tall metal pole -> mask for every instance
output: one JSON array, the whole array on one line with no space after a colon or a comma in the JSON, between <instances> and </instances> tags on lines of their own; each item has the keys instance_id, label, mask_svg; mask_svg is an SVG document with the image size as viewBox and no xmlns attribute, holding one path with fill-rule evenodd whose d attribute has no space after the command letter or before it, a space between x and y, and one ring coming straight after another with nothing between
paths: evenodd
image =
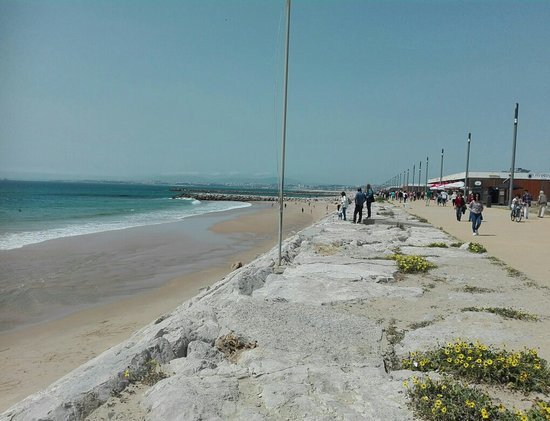
<instances>
[{"instance_id":1,"label":"tall metal pole","mask_svg":"<svg viewBox=\"0 0 550 421\"><path fill-rule=\"evenodd\" d=\"M408 192L409 189L409 169L407 169L406 178L406 188Z\"/></svg>"},{"instance_id":2,"label":"tall metal pole","mask_svg":"<svg viewBox=\"0 0 550 421\"><path fill-rule=\"evenodd\" d=\"M426 162L426 170L425 183L425 187L424 191L425 195L425 199L428 200L427 190L428 182L428 175L429 161L429 157L427 157Z\"/></svg>"},{"instance_id":3,"label":"tall metal pole","mask_svg":"<svg viewBox=\"0 0 550 421\"><path fill-rule=\"evenodd\" d=\"M515 109L513 139L512 158L510 176L510 180L509 196L508 205L511 206L513 197L513 186L515 166L516 144L517 134L518 118L519 104L516 102Z\"/></svg>"},{"instance_id":4,"label":"tall metal pole","mask_svg":"<svg viewBox=\"0 0 550 421\"><path fill-rule=\"evenodd\" d=\"M279 193L279 205L280 209L279 211L280 215L279 220L279 235L278 258L278 266L281 266L282 254L283 224L283 212L284 202L283 204L284 197L283 193L284 187L285 155L286 133L287 109L288 72L289 56L290 26L290 22L291 0L287 0L286 5L286 38L285 61L284 86L283 111L282 132L282 148L281 152L282 156L281 163L281 175Z\"/></svg>"},{"instance_id":5,"label":"tall metal pole","mask_svg":"<svg viewBox=\"0 0 550 421\"><path fill-rule=\"evenodd\" d=\"M414 192L415 188L415 175L416 169L415 164L413 164L412 177L412 189Z\"/></svg>"},{"instance_id":6,"label":"tall metal pole","mask_svg":"<svg viewBox=\"0 0 550 421\"><path fill-rule=\"evenodd\" d=\"M419 186L418 191L420 191L421 181L421 165L422 161L419 161L419 173L418 182Z\"/></svg>"},{"instance_id":7,"label":"tall metal pole","mask_svg":"<svg viewBox=\"0 0 550 421\"><path fill-rule=\"evenodd\" d=\"M440 186L442 183L443 166L444 153L444 149L442 148L441 156L441 160L440 175Z\"/></svg>"},{"instance_id":8,"label":"tall metal pole","mask_svg":"<svg viewBox=\"0 0 550 421\"><path fill-rule=\"evenodd\" d=\"M464 200L466 203L468 196L468 186L469 166L470 149L471 139L471 133L468 133L467 146L467 152L466 167L465 171L464 192Z\"/></svg>"}]
</instances>

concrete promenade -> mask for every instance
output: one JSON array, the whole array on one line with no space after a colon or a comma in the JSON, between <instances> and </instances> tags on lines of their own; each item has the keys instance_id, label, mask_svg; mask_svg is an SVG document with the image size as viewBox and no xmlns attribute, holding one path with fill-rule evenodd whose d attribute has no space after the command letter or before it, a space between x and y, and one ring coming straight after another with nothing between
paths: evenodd
<instances>
[{"instance_id":1,"label":"concrete promenade","mask_svg":"<svg viewBox=\"0 0 550 421\"><path fill-rule=\"evenodd\" d=\"M444 206L438 206L433 200L428 207L424 201L413 201L402 207L409 213L427 219L433 226L442 228L446 232L464 242L477 242L487 248L489 254L500 259L512 267L522 272L530 278L550 288L550 261L548 257L550 248L550 218L548 214L543 218L537 218L538 206L531 206L529 218L518 223L510 221L510 211L503 207L497 207L485 208L483 215L484 219L479 231L479 236L474 237L472 233L471 224L468 220L468 210L459 223L456 219L455 211L451 203ZM393 201L394 204L399 205L399 201Z\"/></svg>"}]
</instances>

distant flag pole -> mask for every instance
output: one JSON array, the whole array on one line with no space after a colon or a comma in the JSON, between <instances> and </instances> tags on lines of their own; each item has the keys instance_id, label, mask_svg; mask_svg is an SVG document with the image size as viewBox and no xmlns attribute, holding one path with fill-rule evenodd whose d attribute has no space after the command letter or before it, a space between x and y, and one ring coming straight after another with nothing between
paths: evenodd
<instances>
[{"instance_id":1,"label":"distant flag pole","mask_svg":"<svg viewBox=\"0 0 550 421\"><path fill-rule=\"evenodd\" d=\"M515 107L514 127L513 134L513 139L512 158L510 176L509 182L510 181L508 204L511 206L513 197L513 186L515 166L516 146L517 132L518 120L519 104L516 102Z\"/></svg>"},{"instance_id":2,"label":"distant flag pole","mask_svg":"<svg viewBox=\"0 0 550 421\"><path fill-rule=\"evenodd\" d=\"M281 266L282 254L283 226L283 214L284 202L283 204L284 197L283 193L284 189L285 154L286 134L287 106L288 74L289 52L290 30L290 22L291 0L287 0L286 5L286 31L285 62L284 85L283 112L282 127L282 143L281 154L282 154L280 175L279 198L279 234L278 257L278 266Z\"/></svg>"},{"instance_id":3,"label":"distant flag pole","mask_svg":"<svg viewBox=\"0 0 550 421\"><path fill-rule=\"evenodd\" d=\"M412 191L415 191L415 178L416 168L415 164L413 164L412 177Z\"/></svg>"}]
</instances>

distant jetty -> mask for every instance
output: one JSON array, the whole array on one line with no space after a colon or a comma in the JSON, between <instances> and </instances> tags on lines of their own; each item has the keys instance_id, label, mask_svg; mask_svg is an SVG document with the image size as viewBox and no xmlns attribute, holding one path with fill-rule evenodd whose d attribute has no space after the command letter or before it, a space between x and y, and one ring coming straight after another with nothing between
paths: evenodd
<instances>
[{"instance_id":1,"label":"distant jetty","mask_svg":"<svg viewBox=\"0 0 550 421\"><path fill-rule=\"evenodd\" d=\"M266 196L250 195L236 194L214 193L193 193L185 192L180 194L172 196L172 199L185 198L192 198L197 200L212 201L240 201L244 202L257 201L277 201L279 197L273 196Z\"/></svg>"},{"instance_id":2,"label":"distant jetty","mask_svg":"<svg viewBox=\"0 0 550 421\"><path fill-rule=\"evenodd\" d=\"M192 198L192 199L201 200L201 201L241 201L241 202L251 202L251 201L272 201L275 202L278 201L278 194L256 195L256 194L237 193L237 192L221 193L221 192L198 192L198 191L187 190L187 189L171 189L172 192L178 192L178 194L172 196L172 199ZM328 197L334 195L334 192L316 191L316 192L308 191L308 192L302 192L304 195L312 195L312 193L315 193L318 197L285 197L285 202L290 200L312 200L312 201L317 201L318 197ZM293 192L294 194L300 194L300 192Z\"/></svg>"}]
</instances>

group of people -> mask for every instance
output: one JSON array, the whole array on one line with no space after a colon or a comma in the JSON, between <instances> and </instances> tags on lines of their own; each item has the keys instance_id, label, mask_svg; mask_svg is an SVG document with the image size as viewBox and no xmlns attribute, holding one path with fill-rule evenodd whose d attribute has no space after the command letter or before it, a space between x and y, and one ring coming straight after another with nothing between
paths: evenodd
<instances>
[{"instance_id":1,"label":"group of people","mask_svg":"<svg viewBox=\"0 0 550 421\"><path fill-rule=\"evenodd\" d=\"M523 195L517 194L512 201L512 209L519 208L523 210L523 215L526 220L529 216L529 208L531 207L533 198L526 189ZM547 202L547 198L543 190L540 190L537 202L539 206L538 215L539 218L543 218L546 210Z\"/></svg>"},{"instance_id":2,"label":"group of people","mask_svg":"<svg viewBox=\"0 0 550 421\"><path fill-rule=\"evenodd\" d=\"M484 208L481 201L481 197L479 193L471 194L465 199L460 191L452 200L454 208L455 208L457 221L461 221L461 218L465 213L468 208L470 212L469 219L472 225L473 236L479 235L479 228L483 219L482 213ZM517 194L515 198L512 201L512 207L521 206L523 210L525 219L528 219L529 209L532 203L532 197L527 189L523 195ZM538 217L542 218L544 216L547 204L547 198L544 192L541 189L538 199L539 208Z\"/></svg>"},{"instance_id":3,"label":"group of people","mask_svg":"<svg viewBox=\"0 0 550 421\"><path fill-rule=\"evenodd\" d=\"M358 188L354 199L354 204L353 223L361 223L363 219L363 209L366 204L367 211L367 218L371 218L371 205L374 200L374 192L369 183L367 185L364 193L361 187ZM350 198L347 197L346 193L342 190L341 195L340 202L337 206L339 219L347 220L347 208L352 203Z\"/></svg>"}]
</instances>

